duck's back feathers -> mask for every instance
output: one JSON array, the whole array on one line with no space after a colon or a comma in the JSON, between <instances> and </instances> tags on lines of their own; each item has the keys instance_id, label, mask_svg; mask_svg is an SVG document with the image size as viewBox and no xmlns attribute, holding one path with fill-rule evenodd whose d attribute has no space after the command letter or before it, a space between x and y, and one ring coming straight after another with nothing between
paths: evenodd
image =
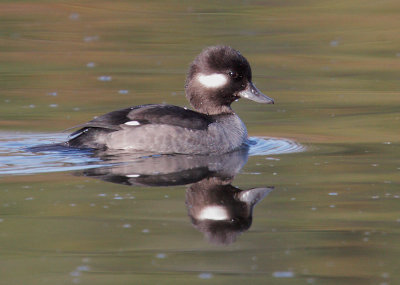
<instances>
[{"instance_id":1,"label":"duck's back feathers","mask_svg":"<svg viewBox=\"0 0 400 285\"><path fill-rule=\"evenodd\" d=\"M175 126L191 130L206 130L213 121L211 117L185 108L171 105L165 105L150 104L146 105L136 106L111 112L98 117L82 125L77 126L79 129L70 135L70 139L67 143L70 147L89 148L106 148L103 142L103 137L112 132L121 130L128 127L133 128L151 124L154 125L164 125Z\"/></svg>"}]
</instances>

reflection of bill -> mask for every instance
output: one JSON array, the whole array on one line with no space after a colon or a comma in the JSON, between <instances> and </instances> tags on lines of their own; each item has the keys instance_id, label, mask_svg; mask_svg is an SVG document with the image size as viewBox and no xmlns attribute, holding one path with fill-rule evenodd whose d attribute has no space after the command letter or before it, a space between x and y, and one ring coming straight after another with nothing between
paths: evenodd
<instances>
[{"instance_id":1,"label":"reflection of bill","mask_svg":"<svg viewBox=\"0 0 400 285\"><path fill-rule=\"evenodd\" d=\"M246 190L241 190L231 185L233 179L247 162L248 156L248 149L244 149L221 155L203 155L199 156L189 155L149 155L143 156L113 153L96 153L103 161L111 163L108 167L94 168L83 171L83 175L94 177L105 181L133 186L137 185L146 186L169 186L189 184L186 193L186 204L190 218L195 228L202 232L210 242L220 244L228 244L234 242L237 235L249 229L251 225L253 207L267 195L274 188L257 188Z\"/></svg>"}]
</instances>

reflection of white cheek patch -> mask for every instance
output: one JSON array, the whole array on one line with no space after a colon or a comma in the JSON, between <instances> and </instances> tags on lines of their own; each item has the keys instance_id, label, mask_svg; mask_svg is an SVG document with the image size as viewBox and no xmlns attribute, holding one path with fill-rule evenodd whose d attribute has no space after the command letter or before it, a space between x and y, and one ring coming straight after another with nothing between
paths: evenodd
<instances>
[{"instance_id":1,"label":"reflection of white cheek patch","mask_svg":"<svg viewBox=\"0 0 400 285\"><path fill-rule=\"evenodd\" d=\"M227 82L227 77L223 74L216 73L208 75L201 74L197 76L198 81L205 87L208 88L216 88L224 86Z\"/></svg>"},{"instance_id":2,"label":"reflection of white cheek patch","mask_svg":"<svg viewBox=\"0 0 400 285\"><path fill-rule=\"evenodd\" d=\"M225 208L220 206L209 206L202 209L197 218L200 220L206 220L204 219L213 220L225 220L229 219L228 214Z\"/></svg>"}]
</instances>

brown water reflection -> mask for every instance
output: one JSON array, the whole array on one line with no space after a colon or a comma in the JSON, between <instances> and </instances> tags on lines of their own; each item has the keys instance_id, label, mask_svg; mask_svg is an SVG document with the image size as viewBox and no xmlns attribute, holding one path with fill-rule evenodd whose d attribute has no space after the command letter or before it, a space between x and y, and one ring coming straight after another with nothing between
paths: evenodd
<instances>
[{"instance_id":1,"label":"brown water reflection","mask_svg":"<svg viewBox=\"0 0 400 285\"><path fill-rule=\"evenodd\" d=\"M111 161L122 164L99 168L94 168L83 171L82 175L100 179L104 181L131 186L173 186L189 184L186 190L186 206L193 225L206 236L209 241L216 244L230 244L234 242L237 236L251 227L254 206L273 190L273 187L256 188L244 190L232 186L232 181L248 160L248 148L227 154L206 156L196 155L179 155L149 156L141 158L134 157L129 163L129 154L119 154L107 155L106 161Z\"/></svg>"}]
</instances>

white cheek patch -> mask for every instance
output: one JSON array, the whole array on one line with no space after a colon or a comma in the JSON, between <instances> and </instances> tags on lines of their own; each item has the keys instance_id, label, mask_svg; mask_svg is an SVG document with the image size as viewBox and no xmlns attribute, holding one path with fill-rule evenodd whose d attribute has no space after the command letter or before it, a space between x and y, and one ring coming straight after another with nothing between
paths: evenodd
<instances>
[{"instance_id":1,"label":"white cheek patch","mask_svg":"<svg viewBox=\"0 0 400 285\"><path fill-rule=\"evenodd\" d=\"M197 77L197 79L204 87L209 88L218 88L224 86L228 81L227 76L223 74L217 73L216 73L208 75L200 74Z\"/></svg>"},{"instance_id":2,"label":"white cheek patch","mask_svg":"<svg viewBox=\"0 0 400 285\"><path fill-rule=\"evenodd\" d=\"M124 124L126 125L133 126L137 126L141 124L137 121L129 121Z\"/></svg>"},{"instance_id":3,"label":"white cheek patch","mask_svg":"<svg viewBox=\"0 0 400 285\"><path fill-rule=\"evenodd\" d=\"M209 220L227 220L229 217L227 211L224 207L218 206L208 206L201 210L201 211L197 218L200 220L204 220L208 219Z\"/></svg>"}]
</instances>

